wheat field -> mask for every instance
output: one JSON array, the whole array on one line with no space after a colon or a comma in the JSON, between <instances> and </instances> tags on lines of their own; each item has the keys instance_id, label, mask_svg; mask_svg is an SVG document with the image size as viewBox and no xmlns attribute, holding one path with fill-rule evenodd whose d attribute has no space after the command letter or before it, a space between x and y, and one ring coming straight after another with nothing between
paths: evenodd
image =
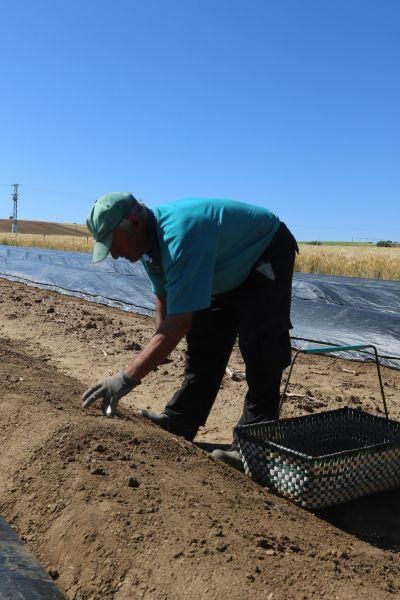
<instances>
[{"instance_id":1,"label":"wheat field","mask_svg":"<svg viewBox=\"0 0 400 600\"><path fill-rule=\"evenodd\" d=\"M48 249L78 252L91 252L93 247L93 241L90 235L84 236L40 234L28 234L18 233L17 235L10 233L0 233L0 244L5 245L27 247L48 248Z\"/></svg>"},{"instance_id":2,"label":"wheat field","mask_svg":"<svg viewBox=\"0 0 400 600\"><path fill-rule=\"evenodd\" d=\"M309 245L304 243L299 245L300 253L296 259L295 270L299 272L318 274L325 274L367 278L385 280L400 280L400 248L380 248L375 246L363 245L358 246L354 245L349 246L345 245ZM35 234L23 234L1 233L0 238L0 245L13 245L29 247L39 247L59 250L81 252L92 252L93 242L91 236L86 236Z\"/></svg>"},{"instance_id":3,"label":"wheat field","mask_svg":"<svg viewBox=\"0 0 400 600\"><path fill-rule=\"evenodd\" d=\"M299 244L300 252L296 260L295 270L303 273L325 274L385 280L400 280L400 247L385 248L361 245L344 246L336 245L332 246Z\"/></svg>"}]
</instances>

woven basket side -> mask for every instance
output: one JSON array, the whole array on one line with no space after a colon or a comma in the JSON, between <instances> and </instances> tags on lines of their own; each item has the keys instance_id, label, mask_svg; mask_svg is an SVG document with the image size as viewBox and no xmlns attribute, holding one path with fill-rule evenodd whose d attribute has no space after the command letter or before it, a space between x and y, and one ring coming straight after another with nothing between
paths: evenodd
<instances>
[{"instance_id":1,"label":"woven basket side","mask_svg":"<svg viewBox=\"0 0 400 600\"><path fill-rule=\"evenodd\" d=\"M353 409L342 409L335 411L329 411L304 417L300 417L273 422L269 422L246 426L240 426L236 428L236 434L239 439L249 438L255 443L262 443L266 441L308 456L318 456L353 450L382 443L400 442L400 424L392 421Z\"/></svg>"},{"instance_id":2,"label":"woven basket side","mask_svg":"<svg viewBox=\"0 0 400 600\"><path fill-rule=\"evenodd\" d=\"M341 503L368 494L400 486L400 424L353 409L344 409L305 417L238 427L237 435L246 471L259 483L303 506L313 510ZM335 451L330 454L311 455L321 449ZM288 442L296 446L287 448L280 445Z\"/></svg>"},{"instance_id":3,"label":"woven basket side","mask_svg":"<svg viewBox=\"0 0 400 600\"><path fill-rule=\"evenodd\" d=\"M396 488L400 485L400 447L388 447L380 451L373 451L366 453L361 452L352 461L346 456L343 461L339 461L315 470L311 479L313 485L308 487L308 492L304 489L301 496L290 498L303 506L314 510L343 503L353 499L374 493Z\"/></svg>"}]
</instances>

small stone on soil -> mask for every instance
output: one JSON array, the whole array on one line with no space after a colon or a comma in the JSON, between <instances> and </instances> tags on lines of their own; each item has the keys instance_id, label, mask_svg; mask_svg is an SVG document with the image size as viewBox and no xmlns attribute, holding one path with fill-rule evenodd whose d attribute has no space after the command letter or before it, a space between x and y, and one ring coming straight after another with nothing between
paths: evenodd
<instances>
[{"instance_id":1,"label":"small stone on soil","mask_svg":"<svg viewBox=\"0 0 400 600\"><path fill-rule=\"evenodd\" d=\"M98 452L102 453L106 451L107 450L105 446L103 444L99 443L95 445L93 449Z\"/></svg>"},{"instance_id":2,"label":"small stone on soil","mask_svg":"<svg viewBox=\"0 0 400 600\"><path fill-rule=\"evenodd\" d=\"M48 572L49 572L50 577L54 580L58 579L59 577L59 573L57 569L50 568Z\"/></svg>"},{"instance_id":3,"label":"small stone on soil","mask_svg":"<svg viewBox=\"0 0 400 600\"><path fill-rule=\"evenodd\" d=\"M102 467L95 467L90 470L91 475L92 474L95 475L99 475L103 476L108 474L107 473Z\"/></svg>"},{"instance_id":4,"label":"small stone on soil","mask_svg":"<svg viewBox=\"0 0 400 600\"><path fill-rule=\"evenodd\" d=\"M270 541L269 540L265 538L262 538L257 541L257 546L266 549L270 549L273 547Z\"/></svg>"},{"instance_id":5,"label":"small stone on soil","mask_svg":"<svg viewBox=\"0 0 400 600\"><path fill-rule=\"evenodd\" d=\"M139 480L133 477L129 477L128 480L128 487L134 488L138 488L140 485L140 484Z\"/></svg>"}]
</instances>

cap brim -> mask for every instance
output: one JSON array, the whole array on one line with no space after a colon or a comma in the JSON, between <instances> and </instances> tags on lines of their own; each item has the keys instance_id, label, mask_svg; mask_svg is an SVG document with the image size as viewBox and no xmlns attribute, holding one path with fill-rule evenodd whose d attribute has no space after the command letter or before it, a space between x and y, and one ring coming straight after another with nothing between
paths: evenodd
<instances>
[{"instance_id":1,"label":"cap brim","mask_svg":"<svg viewBox=\"0 0 400 600\"><path fill-rule=\"evenodd\" d=\"M100 241L96 241L94 245L93 252L93 263L97 263L103 261L107 256L110 250L112 244L113 238L113 232L112 232Z\"/></svg>"}]
</instances>

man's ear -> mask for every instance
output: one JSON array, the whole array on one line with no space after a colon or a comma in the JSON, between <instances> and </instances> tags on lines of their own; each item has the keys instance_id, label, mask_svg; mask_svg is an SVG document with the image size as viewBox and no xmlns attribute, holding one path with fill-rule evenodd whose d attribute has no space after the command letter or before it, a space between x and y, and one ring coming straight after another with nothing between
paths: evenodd
<instances>
[{"instance_id":1,"label":"man's ear","mask_svg":"<svg viewBox=\"0 0 400 600\"><path fill-rule=\"evenodd\" d=\"M126 218L129 222L131 228L136 231L142 227L144 223L144 221L143 217L138 216L134 215L130 215Z\"/></svg>"},{"instance_id":2,"label":"man's ear","mask_svg":"<svg viewBox=\"0 0 400 600\"><path fill-rule=\"evenodd\" d=\"M129 215L127 218L128 222L129 220L130 225L136 229L138 228L140 223L141 219L135 215Z\"/></svg>"},{"instance_id":3,"label":"man's ear","mask_svg":"<svg viewBox=\"0 0 400 600\"><path fill-rule=\"evenodd\" d=\"M132 226L130 221L130 217L127 217L121 221L116 229L124 233L128 233Z\"/></svg>"}]
</instances>

